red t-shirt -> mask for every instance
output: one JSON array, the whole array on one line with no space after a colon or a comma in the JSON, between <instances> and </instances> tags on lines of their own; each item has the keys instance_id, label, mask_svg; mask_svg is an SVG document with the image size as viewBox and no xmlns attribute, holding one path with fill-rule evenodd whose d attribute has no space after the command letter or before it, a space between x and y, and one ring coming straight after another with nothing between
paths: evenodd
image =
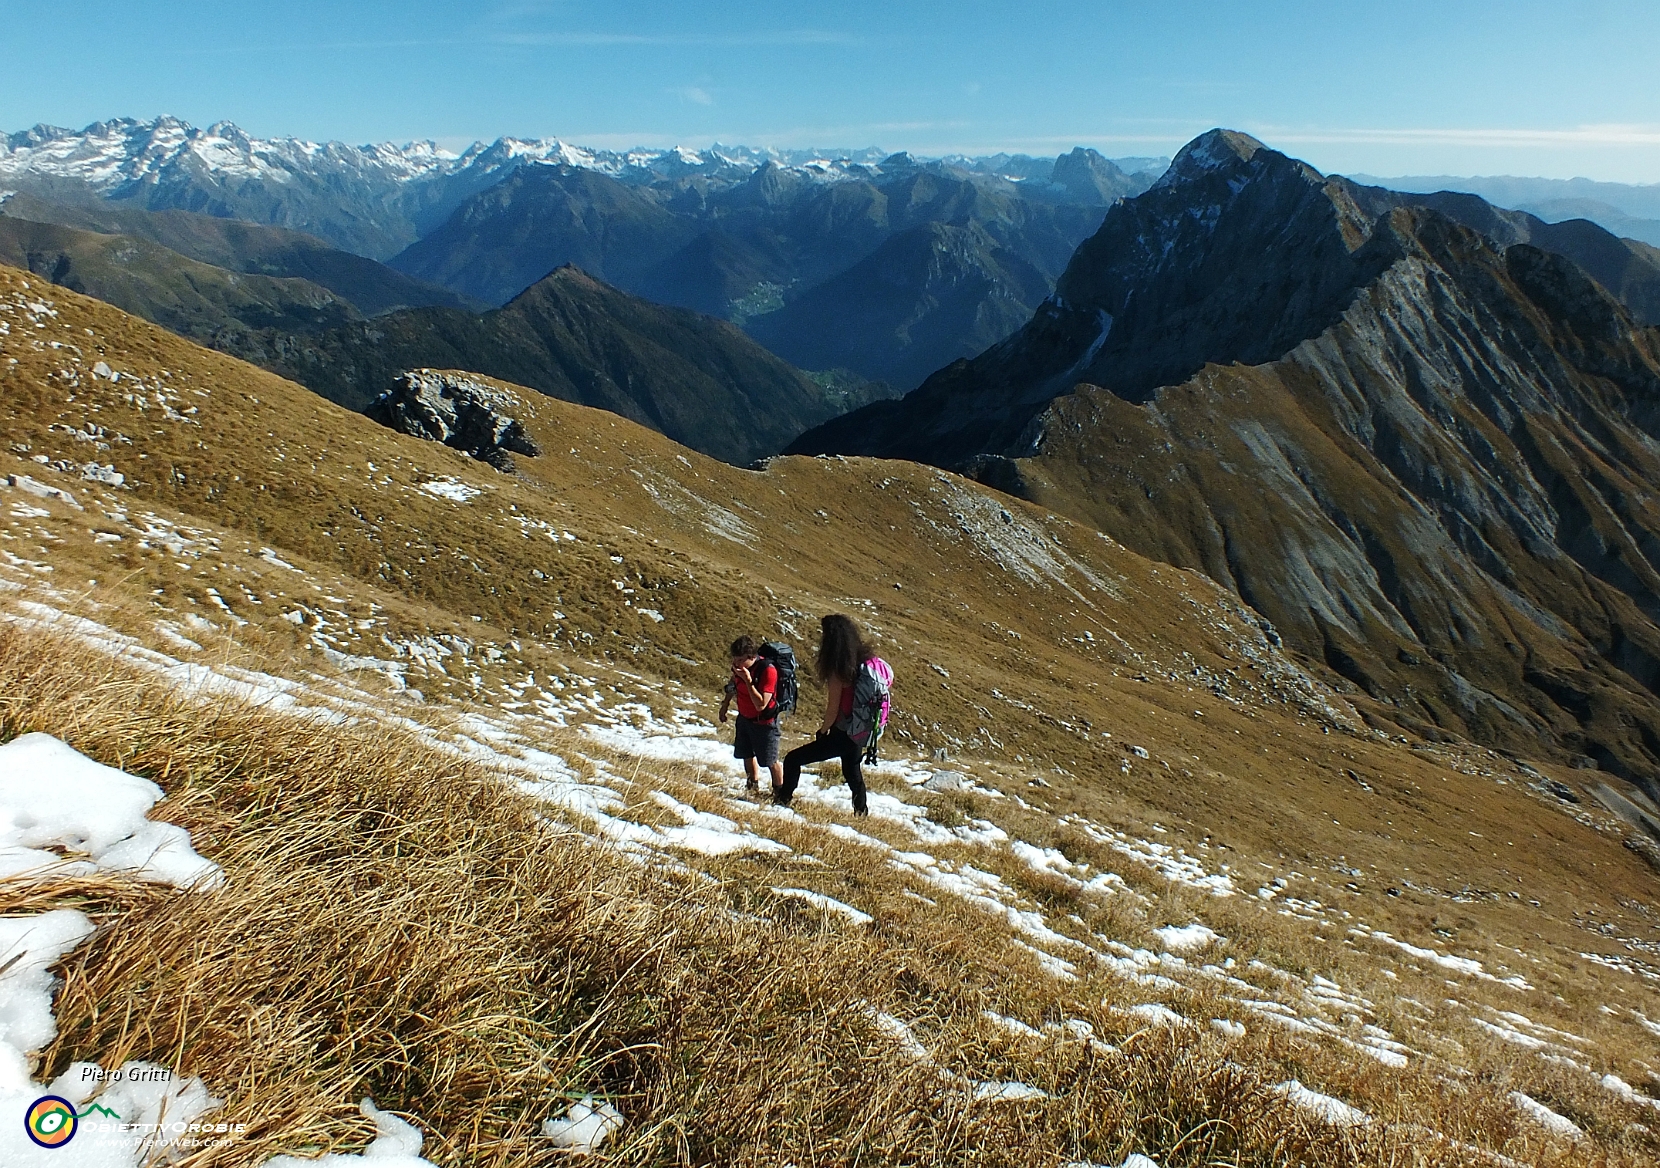
<instances>
[{"instance_id":1,"label":"red t-shirt","mask_svg":"<svg viewBox=\"0 0 1660 1168\"><path fill-rule=\"evenodd\" d=\"M770 711L775 702L777 682L777 671L775 666L758 658L749 670L755 687L767 700L765 705L758 711L751 699L748 686L735 678L736 688L736 703L740 715L753 720L762 716L763 711ZM766 713L768 721L777 715Z\"/></svg>"}]
</instances>

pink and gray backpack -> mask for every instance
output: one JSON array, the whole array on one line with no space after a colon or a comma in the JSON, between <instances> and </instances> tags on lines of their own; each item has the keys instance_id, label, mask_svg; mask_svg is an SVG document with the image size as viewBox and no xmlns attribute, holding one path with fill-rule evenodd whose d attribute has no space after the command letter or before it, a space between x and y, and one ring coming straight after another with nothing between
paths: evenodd
<instances>
[{"instance_id":1,"label":"pink and gray backpack","mask_svg":"<svg viewBox=\"0 0 1660 1168\"><path fill-rule=\"evenodd\" d=\"M845 731L854 743L864 747L864 763L873 764L877 761L878 745L886 726L891 707L891 692L894 676L891 668L882 658L872 657L862 662L854 682L852 708L846 719Z\"/></svg>"}]
</instances>

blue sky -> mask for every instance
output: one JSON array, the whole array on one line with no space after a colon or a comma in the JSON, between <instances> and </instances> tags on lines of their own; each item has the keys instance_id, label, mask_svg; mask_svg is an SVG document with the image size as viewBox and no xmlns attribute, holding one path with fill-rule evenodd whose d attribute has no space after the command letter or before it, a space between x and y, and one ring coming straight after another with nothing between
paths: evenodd
<instances>
[{"instance_id":1,"label":"blue sky","mask_svg":"<svg viewBox=\"0 0 1660 1168\"><path fill-rule=\"evenodd\" d=\"M169 112L200 125L227 118L253 133L363 142L431 137L449 146L510 133L613 146L740 142L759 145L878 146L922 153L1016 151L1049 155L1082 143L1112 155L1168 153L1213 124L1243 129L1325 170L1380 174L1518 174L1660 183L1660 4L1652 0L1342 3L1333 2L1127 3L846 0L840 3L700 3L695 0L448 2L441 0L268 0L258 3L188 0L0 0L0 130Z\"/></svg>"}]
</instances>

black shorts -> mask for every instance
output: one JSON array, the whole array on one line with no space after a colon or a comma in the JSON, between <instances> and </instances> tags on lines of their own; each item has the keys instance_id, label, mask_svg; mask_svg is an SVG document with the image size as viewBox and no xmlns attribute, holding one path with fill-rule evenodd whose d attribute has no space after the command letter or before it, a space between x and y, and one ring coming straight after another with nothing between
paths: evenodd
<instances>
[{"instance_id":1,"label":"black shorts","mask_svg":"<svg viewBox=\"0 0 1660 1168\"><path fill-rule=\"evenodd\" d=\"M753 721L740 715L736 719L734 757L743 761L754 757L760 765L770 767L778 761L781 733L776 721L762 722Z\"/></svg>"}]
</instances>

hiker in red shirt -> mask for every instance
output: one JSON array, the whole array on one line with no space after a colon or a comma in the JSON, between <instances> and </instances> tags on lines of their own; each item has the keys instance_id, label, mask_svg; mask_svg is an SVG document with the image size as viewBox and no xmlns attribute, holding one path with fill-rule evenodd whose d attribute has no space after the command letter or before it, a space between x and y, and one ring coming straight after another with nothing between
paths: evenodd
<instances>
[{"instance_id":1,"label":"hiker in red shirt","mask_svg":"<svg viewBox=\"0 0 1660 1168\"><path fill-rule=\"evenodd\" d=\"M760 655L758 646L753 637L744 634L730 646L732 674L719 713L720 722L725 723L732 701L738 705L733 757L743 761L746 775L746 791L758 792L758 765L768 766L774 793L783 786L783 774L779 756L780 734L776 696L779 678L776 667Z\"/></svg>"}]
</instances>

